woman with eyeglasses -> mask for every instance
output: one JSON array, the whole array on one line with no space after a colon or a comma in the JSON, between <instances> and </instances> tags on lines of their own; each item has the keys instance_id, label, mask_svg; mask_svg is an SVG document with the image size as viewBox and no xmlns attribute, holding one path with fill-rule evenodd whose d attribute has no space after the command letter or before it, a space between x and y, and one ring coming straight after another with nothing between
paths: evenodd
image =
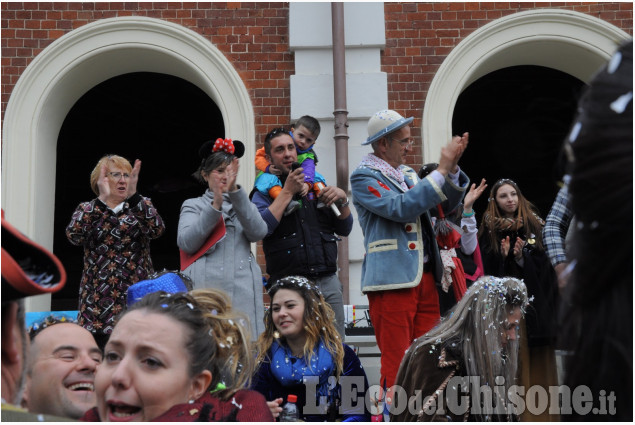
<instances>
[{"instance_id":1,"label":"woman with eyeglasses","mask_svg":"<svg viewBox=\"0 0 635 425\"><path fill-rule=\"evenodd\" d=\"M207 187L202 196L186 200L182 205L178 225L177 244L181 251L181 270L192 279L195 289L204 288L220 289L226 292L238 310L247 315L251 325L251 334L255 337L263 330L262 319L264 312L262 272L251 250L251 243L261 240L267 234L267 226L258 211L255 205L251 203L246 192L237 182L239 159L244 155L244 144L238 140L224 139L206 141L199 150L201 164L192 176Z\"/></svg>"},{"instance_id":2,"label":"woman with eyeglasses","mask_svg":"<svg viewBox=\"0 0 635 425\"><path fill-rule=\"evenodd\" d=\"M539 215L535 206L524 197L517 184L509 179L500 179L492 187L487 208L483 216L479 232L479 241L485 274L500 277L514 277L523 280L527 287L530 303L525 318L526 330L521 326L521 383L526 389L537 384L547 388L551 385L558 385L557 379L554 346L554 342L557 331L556 314L558 299L557 278L542 243L542 230L545 222ZM530 411L526 411L523 416L523 420L558 420L557 417L550 417L546 412L543 418L527 416Z\"/></svg>"},{"instance_id":3,"label":"woman with eyeglasses","mask_svg":"<svg viewBox=\"0 0 635 425\"><path fill-rule=\"evenodd\" d=\"M116 155L108 155L101 158L91 173L90 180L91 188L98 197L88 202L79 203L65 232L71 244L82 246L84 250L84 266L80 286L78 324L92 332L99 346L103 348L113 328L114 317L126 307L126 292L130 285L145 279L154 271L150 254L150 241L161 236L165 229L163 221L150 199L140 195L136 190L142 161L137 159L133 168L127 159Z\"/></svg>"}]
</instances>

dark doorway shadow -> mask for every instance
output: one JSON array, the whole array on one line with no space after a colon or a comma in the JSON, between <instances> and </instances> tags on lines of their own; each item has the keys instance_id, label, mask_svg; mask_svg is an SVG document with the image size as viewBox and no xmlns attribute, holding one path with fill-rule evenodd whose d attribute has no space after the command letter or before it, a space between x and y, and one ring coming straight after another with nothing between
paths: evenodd
<instances>
[{"instance_id":1,"label":"dark doorway shadow","mask_svg":"<svg viewBox=\"0 0 635 425\"><path fill-rule=\"evenodd\" d=\"M65 235L65 229L77 204L96 198L90 187L90 174L98 161L104 154L117 154L129 159L132 164L136 158L142 161L138 192L150 198L164 220L166 227L165 234L151 243L151 254L155 269L179 269L179 258L176 237L180 207L184 200L202 194L205 189L190 176L199 166L198 149L205 140L224 136L224 125L220 109L201 89L185 80L165 74L142 72L121 75L110 79L94 87L78 100L66 117L59 134L57 149L54 237L54 251L68 271L68 282L65 288L52 297L52 310L77 309L80 280L83 266L83 248L70 244Z\"/></svg>"},{"instance_id":2,"label":"dark doorway shadow","mask_svg":"<svg viewBox=\"0 0 635 425\"><path fill-rule=\"evenodd\" d=\"M578 99L585 84L571 75L549 68L538 66L514 66L495 71L477 80L463 91L457 100L452 123L453 134L461 134L468 130L470 134L470 144L461 160L461 168L468 174L472 181L478 184L483 177L487 179L488 188L475 205L479 222L486 207L489 190L499 178L513 179L519 186L525 197L537 206L543 219L548 213L559 188L558 183L564 172L561 148L574 118Z\"/></svg>"}]
</instances>

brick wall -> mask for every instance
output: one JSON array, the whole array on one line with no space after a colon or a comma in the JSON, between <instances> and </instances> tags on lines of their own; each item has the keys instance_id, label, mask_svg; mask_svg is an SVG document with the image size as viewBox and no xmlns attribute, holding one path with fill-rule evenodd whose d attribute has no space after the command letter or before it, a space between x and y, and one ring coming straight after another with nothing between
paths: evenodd
<instances>
[{"instance_id":1,"label":"brick wall","mask_svg":"<svg viewBox=\"0 0 635 425\"><path fill-rule=\"evenodd\" d=\"M17 80L35 56L56 39L81 26L100 19L127 16L143 16L166 20L193 30L211 41L233 64L249 91L255 113L256 134L262 135L271 127L289 123L290 105L289 78L294 70L294 59L288 48L288 3L243 2L229 3L147 3L1 2L2 47L1 112L3 117L9 97ZM570 2L566 3L497 2L471 3L385 3L387 45L382 58L382 70L388 74L389 107L415 118L413 136L419 138L420 121L428 88L436 71L452 48L473 31L495 19L522 11L544 8L560 8L584 13L605 20L632 35L632 16L633 6L631 2L597 3ZM421 148L416 145L406 163L421 163Z\"/></svg>"},{"instance_id":2,"label":"brick wall","mask_svg":"<svg viewBox=\"0 0 635 425\"><path fill-rule=\"evenodd\" d=\"M428 89L437 70L446 57L459 42L475 30L496 19L519 12L544 8L551 9L565 9L587 14L606 21L632 35L633 23L633 6L632 2L616 3L548 2L487 2L481 3L446 2L442 3L385 3L386 39L386 48L383 52L382 63L382 70L388 74L388 107L397 110L405 116L415 116L412 134L419 141L421 120ZM422 164L420 143L415 143L412 153L405 161L409 164Z\"/></svg>"},{"instance_id":3,"label":"brick wall","mask_svg":"<svg viewBox=\"0 0 635 425\"><path fill-rule=\"evenodd\" d=\"M1 44L2 72L1 111L3 119L9 97L19 77L35 56L55 40L81 26L100 19L128 16L144 16L173 22L199 33L216 46L231 62L245 83L253 103L257 139L274 126L288 124L290 112L289 78L294 71L294 59L288 48L288 3L243 2L227 3L140 3L118 2L103 3L47 2L1 2ZM632 35L632 3L580 3L511 3L507 2L485 3L385 3L386 47L382 54L382 70L388 74L389 107L414 118L413 134L418 140L425 98L434 74L449 52L467 35L491 21L517 12L542 8L555 8L571 10L591 15L604 20ZM405 162L412 164L422 163L420 147L415 144L413 153ZM264 256L259 245L258 262L264 266Z\"/></svg>"},{"instance_id":4,"label":"brick wall","mask_svg":"<svg viewBox=\"0 0 635 425\"><path fill-rule=\"evenodd\" d=\"M200 34L213 43L232 63L244 82L252 100L255 113L256 134L260 135L276 125L288 124L290 111L289 79L294 70L293 56L288 50L288 3L137 3L117 2L105 3L41 2L1 2L2 42L2 85L1 110L3 118L11 92L22 72L39 53L56 39L81 26L100 19L129 16L141 16L166 20L183 26Z\"/></svg>"},{"instance_id":5,"label":"brick wall","mask_svg":"<svg viewBox=\"0 0 635 425\"><path fill-rule=\"evenodd\" d=\"M288 50L288 3L243 2L229 3L137 3L119 2L101 3L81 2L1 2L2 48L1 112L3 117L12 90L19 77L35 56L56 39L81 26L100 19L127 16L142 16L166 20L181 25L198 33L211 41L232 63L246 85L252 100L255 113L256 132L259 136L274 125L288 124L290 111L289 78L294 70L293 56ZM428 88L436 71L452 48L473 31L495 19L518 12L540 8L557 8L577 11L605 20L632 35L632 2L616 3L523 3L517 2L453 3L385 3L387 45L382 57L382 70L388 74L389 107L400 111L407 116L421 117ZM416 148L407 163L421 163L420 149ZM415 119L413 136L419 137L420 118Z\"/></svg>"}]
</instances>

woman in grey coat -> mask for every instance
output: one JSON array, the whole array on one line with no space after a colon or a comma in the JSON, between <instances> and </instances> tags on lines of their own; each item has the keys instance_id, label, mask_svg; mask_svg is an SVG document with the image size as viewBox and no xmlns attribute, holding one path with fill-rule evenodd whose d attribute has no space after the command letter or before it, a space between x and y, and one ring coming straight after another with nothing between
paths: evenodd
<instances>
[{"instance_id":1,"label":"woman in grey coat","mask_svg":"<svg viewBox=\"0 0 635 425\"><path fill-rule=\"evenodd\" d=\"M223 290L229 295L235 308L245 313L250 321L251 338L255 341L264 328L263 321L264 313L262 273L251 251L251 243L261 240L267 234L267 226L258 211L255 205L251 203L246 192L236 182L239 165L239 159L244 153L244 146L241 142L228 139L216 139L218 140L205 142L199 150L199 154L203 159L200 167L194 174L195 178L209 187L201 197L186 200L181 207L177 239L177 244L181 251L181 267L194 283L194 288L214 288Z\"/></svg>"}]
</instances>

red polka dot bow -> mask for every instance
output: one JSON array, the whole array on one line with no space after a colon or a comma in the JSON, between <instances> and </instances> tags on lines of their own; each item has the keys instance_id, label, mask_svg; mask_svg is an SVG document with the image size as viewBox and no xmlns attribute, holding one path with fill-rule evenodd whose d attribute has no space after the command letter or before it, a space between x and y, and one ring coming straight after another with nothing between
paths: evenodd
<instances>
[{"instance_id":1,"label":"red polka dot bow","mask_svg":"<svg viewBox=\"0 0 635 425\"><path fill-rule=\"evenodd\" d=\"M235 150L235 148L232 139L224 139L218 138L215 142L212 151L213 152L223 151L230 154L234 154Z\"/></svg>"}]
</instances>

